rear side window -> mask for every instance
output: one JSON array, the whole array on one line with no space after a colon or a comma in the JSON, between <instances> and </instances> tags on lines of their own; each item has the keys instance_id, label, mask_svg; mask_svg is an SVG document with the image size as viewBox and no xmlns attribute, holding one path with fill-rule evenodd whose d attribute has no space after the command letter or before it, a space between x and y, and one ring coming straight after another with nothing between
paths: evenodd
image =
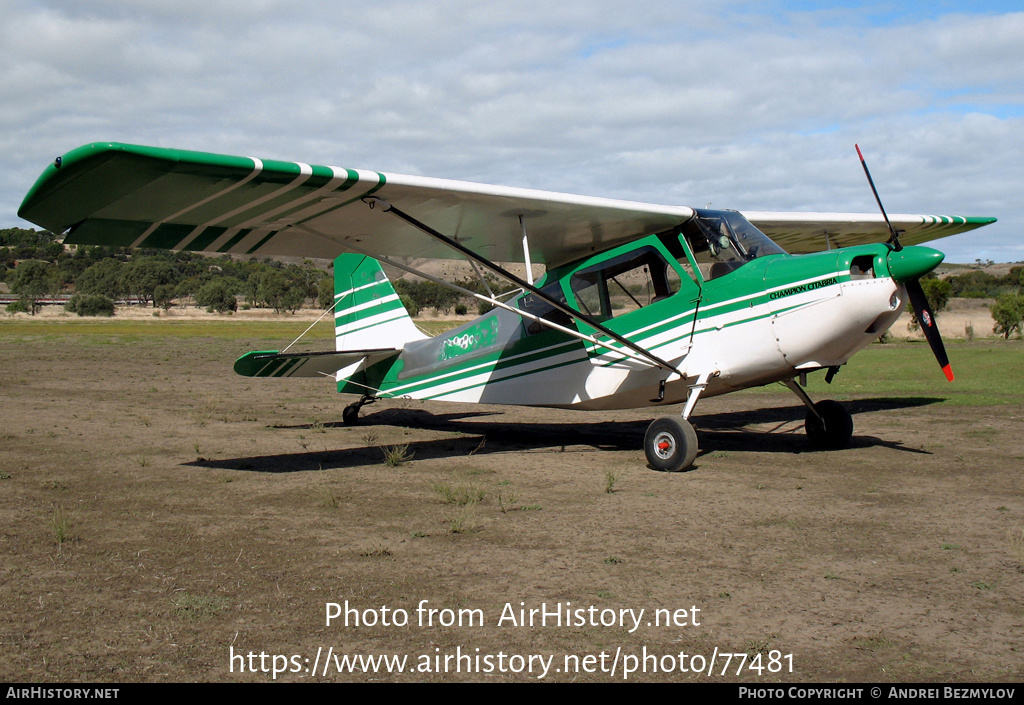
<instances>
[{"instance_id":1,"label":"rear side window","mask_svg":"<svg viewBox=\"0 0 1024 705\"><path fill-rule=\"evenodd\" d=\"M519 309L567 328L572 328L572 320L569 315L557 309L547 302L533 294L527 293L519 300L517 305ZM559 282L555 281L541 288L540 291L548 297L564 305L566 301ZM532 335L553 329L536 320L523 319L527 334Z\"/></svg>"},{"instance_id":2,"label":"rear side window","mask_svg":"<svg viewBox=\"0 0 1024 705\"><path fill-rule=\"evenodd\" d=\"M570 286L580 311L599 320L606 320L644 307L674 294L679 288L679 279L677 274L657 249L650 245L638 250L626 253L578 271L570 278Z\"/></svg>"}]
</instances>

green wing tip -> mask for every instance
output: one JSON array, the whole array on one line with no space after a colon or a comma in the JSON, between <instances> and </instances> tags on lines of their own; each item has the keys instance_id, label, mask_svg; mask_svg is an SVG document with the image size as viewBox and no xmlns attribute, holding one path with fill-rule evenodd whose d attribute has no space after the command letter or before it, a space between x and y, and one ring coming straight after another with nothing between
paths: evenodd
<instances>
[{"instance_id":1,"label":"green wing tip","mask_svg":"<svg viewBox=\"0 0 1024 705\"><path fill-rule=\"evenodd\" d=\"M254 376L265 366L266 358L276 356L279 351L274 350L270 351L252 351L243 355L235 361L233 369L236 374L250 377Z\"/></svg>"}]
</instances>

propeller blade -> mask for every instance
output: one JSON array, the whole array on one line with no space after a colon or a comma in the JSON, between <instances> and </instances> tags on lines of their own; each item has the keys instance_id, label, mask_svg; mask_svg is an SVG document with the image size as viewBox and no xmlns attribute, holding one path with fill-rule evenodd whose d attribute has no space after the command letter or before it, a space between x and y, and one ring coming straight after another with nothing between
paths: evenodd
<instances>
[{"instance_id":1,"label":"propeller blade","mask_svg":"<svg viewBox=\"0 0 1024 705\"><path fill-rule=\"evenodd\" d=\"M954 376L934 317L919 279L910 277L930 271L941 262L941 253L925 248L911 247L903 256L894 259L890 253L891 270L896 281L903 281L911 303L912 308L930 346L930 347L948 381L954 381ZM891 234L890 241L895 253L903 252L903 248L883 206L859 145L854 145L875 198ZM907 279L903 280L899 275L900 270ZM939 255L937 261L934 255Z\"/></svg>"},{"instance_id":2,"label":"propeller blade","mask_svg":"<svg viewBox=\"0 0 1024 705\"><path fill-rule=\"evenodd\" d=\"M889 242L892 243L894 250L898 252L902 250L902 246L896 233L889 220L869 171L863 155L858 145L854 144L864 171L875 198L891 235Z\"/></svg>"},{"instance_id":3,"label":"propeller blade","mask_svg":"<svg viewBox=\"0 0 1024 705\"><path fill-rule=\"evenodd\" d=\"M954 377L935 319L919 280L915 279L904 282L913 309L934 355L948 380L953 381Z\"/></svg>"}]
</instances>

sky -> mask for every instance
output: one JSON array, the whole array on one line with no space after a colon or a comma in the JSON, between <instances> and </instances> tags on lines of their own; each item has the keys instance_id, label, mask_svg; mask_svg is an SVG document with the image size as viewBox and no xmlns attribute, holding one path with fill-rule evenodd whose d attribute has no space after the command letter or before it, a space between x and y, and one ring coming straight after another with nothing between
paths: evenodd
<instances>
[{"instance_id":1,"label":"sky","mask_svg":"<svg viewBox=\"0 0 1024 705\"><path fill-rule=\"evenodd\" d=\"M57 156L88 142L114 141L508 185L674 205L760 211L878 212L853 145L860 144L887 212L996 216L998 224L935 242L951 262L1024 261L1024 7L1016 2L770 1L740 2L407 0L301 2L269 0L102 0L52 1L0 0L0 227L33 227L15 215L21 200L44 167Z\"/></svg>"}]
</instances>

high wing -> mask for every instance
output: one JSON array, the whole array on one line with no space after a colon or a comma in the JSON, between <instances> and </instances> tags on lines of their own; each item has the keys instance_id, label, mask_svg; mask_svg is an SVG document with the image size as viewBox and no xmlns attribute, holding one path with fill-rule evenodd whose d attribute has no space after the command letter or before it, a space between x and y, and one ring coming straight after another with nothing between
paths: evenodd
<instances>
[{"instance_id":1,"label":"high wing","mask_svg":"<svg viewBox=\"0 0 1024 705\"><path fill-rule=\"evenodd\" d=\"M860 213L764 212L742 211L743 216L790 254L800 254L883 241L889 238L889 230L881 213L868 214ZM890 214L888 218L899 235L901 245L914 245L965 232L995 222L996 218L931 215Z\"/></svg>"},{"instance_id":2,"label":"high wing","mask_svg":"<svg viewBox=\"0 0 1024 705\"><path fill-rule=\"evenodd\" d=\"M54 232L67 232L65 244L128 246L266 256L332 257L354 249L373 255L415 258L456 259L454 251L386 213L388 203L493 262L523 262L523 234L528 232L531 260L555 266L630 240L638 236L669 229L693 217L694 209L448 180L113 143L93 143L67 153L45 169L19 208L19 216ZM747 213L747 217L791 252L804 252L886 239L888 232L882 220L871 215ZM905 245L966 231L994 221L990 218L961 218L891 215L895 228L906 230ZM385 203L374 209L368 203L376 198Z\"/></svg>"},{"instance_id":3,"label":"high wing","mask_svg":"<svg viewBox=\"0 0 1024 705\"><path fill-rule=\"evenodd\" d=\"M65 243L159 248L267 256L280 255L332 258L350 249L346 240L371 254L421 258L453 259L453 252L378 208L371 210L362 199L373 196L399 207L492 261L523 261L523 219L530 239L532 260L555 265L685 221L694 215L692 209L375 172L99 142L76 149L47 168L26 197L18 215L56 233L71 229Z\"/></svg>"}]
</instances>

